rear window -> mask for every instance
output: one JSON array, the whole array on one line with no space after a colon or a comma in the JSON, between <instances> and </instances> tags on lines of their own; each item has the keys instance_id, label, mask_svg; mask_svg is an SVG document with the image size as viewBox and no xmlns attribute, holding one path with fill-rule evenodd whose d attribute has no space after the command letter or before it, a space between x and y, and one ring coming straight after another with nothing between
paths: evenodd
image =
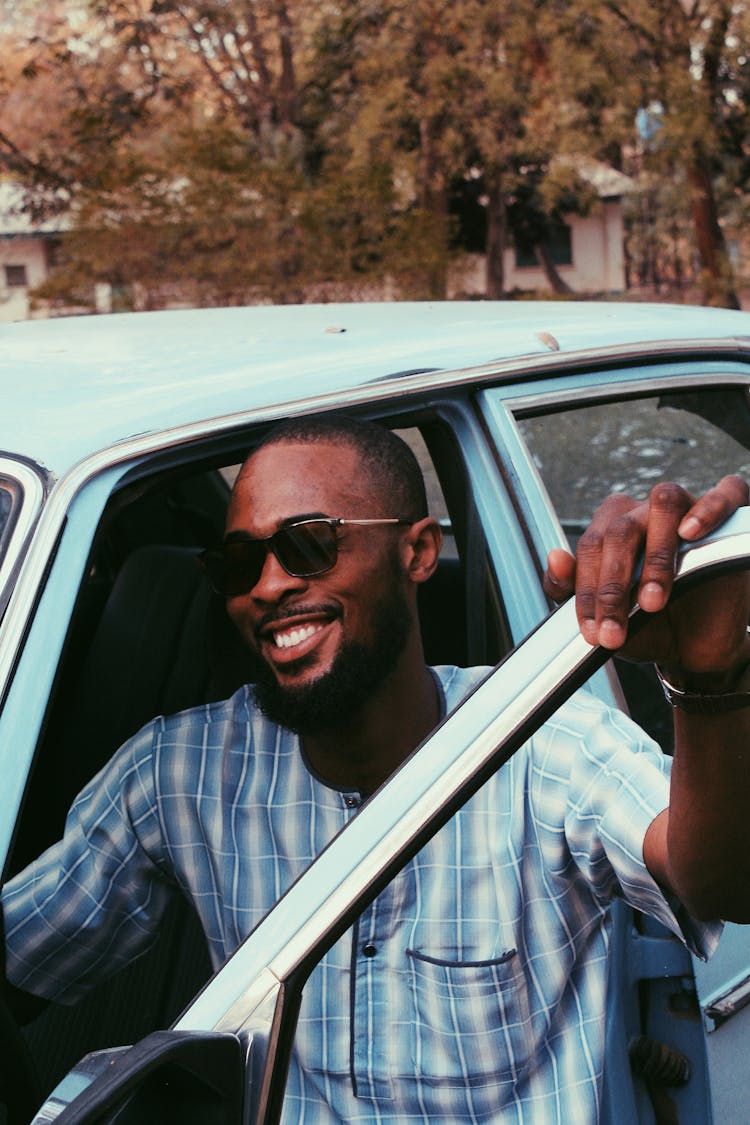
<instances>
[{"instance_id":1,"label":"rear window","mask_svg":"<svg viewBox=\"0 0 750 1125\"><path fill-rule=\"evenodd\" d=\"M642 499L658 480L677 480L697 495L709 490L724 474L737 473L750 479L750 409L747 388L736 386L718 387L701 385L655 395L598 403L583 403L567 409L519 419L519 425L562 524L572 542L587 525L595 508L610 492L623 492Z\"/></svg>"}]
</instances>

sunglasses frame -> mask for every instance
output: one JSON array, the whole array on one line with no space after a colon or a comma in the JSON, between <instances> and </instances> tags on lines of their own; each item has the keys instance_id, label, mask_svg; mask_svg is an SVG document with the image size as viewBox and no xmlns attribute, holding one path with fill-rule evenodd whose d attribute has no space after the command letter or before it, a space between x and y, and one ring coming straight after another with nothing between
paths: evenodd
<instances>
[{"instance_id":1,"label":"sunglasses frame","mask_svg":"<svg viewBox=\"0 0 750 1125\"><path fill-rule=\"evenodd\" d=\"M335 529L345 526L399 525L408 526L412 521L395 517L361 518L354 519L338 517L315 516L298 519L285 524L269 536L257 538L248 535L225 542L221 546L205 550L197 556L198 562L210 581L215 592L225 597L240 596L247 593L256 585L262 571L265 559L256 578L249 578L247 587L230 593L223 588L226 584L217 579L213 564L222 558L226 549L236 544L250 543L265 547L267 558L268 552L272 553L283 570L292 577L307 578L326 573L334 568L338 560L338 538ZM278 538L296 528L311 524L323 524L329 527L333 533L333 558L330 564L310 570L290 567L280 556L277 543Z\"/></svg>"}]
</instances>

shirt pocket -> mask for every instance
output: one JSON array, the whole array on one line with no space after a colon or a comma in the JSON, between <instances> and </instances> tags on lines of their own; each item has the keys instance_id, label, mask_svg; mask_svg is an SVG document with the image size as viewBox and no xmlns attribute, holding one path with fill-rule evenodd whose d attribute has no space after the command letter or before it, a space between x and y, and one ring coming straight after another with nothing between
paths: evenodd
<instances>
[{"instance_id":1,"label":"shirt pocket","mask_svg":"<svg viewBox=\"0 0 750 1125\"><path fill-rule=\"evenodd\" d=\"M431 1084L462 1087L517 1082L527 1068L532 1054L532 1031L527 986L516 949L512 949L497 958L488 960L451 962L407 948L410 993L414 1020L411 1031L413 1064L419 1078Z\"/></svg>"}]
</instances>

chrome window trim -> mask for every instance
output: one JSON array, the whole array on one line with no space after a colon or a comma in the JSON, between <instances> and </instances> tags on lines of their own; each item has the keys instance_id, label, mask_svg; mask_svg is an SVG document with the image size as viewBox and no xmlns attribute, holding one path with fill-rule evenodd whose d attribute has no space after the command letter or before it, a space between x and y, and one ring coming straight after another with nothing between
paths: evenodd
<instances>
[{"instance_id":1,"label":"chrome window trim","mask_svg":"<svg viewBox=\"0 0 750 1125\"><path fill-rule=\"evenodd\" d=\"M577 408L604 399L642 396L646 397L658 391L682 390L703 387L717 389L717 372L695 372L686 377L685 373L661 374L656 378L647 374L611 381L613 371L601 371L602 382L596 383L598 372L591 372L591 383L582 388L567 387L535 393L510 393L501 385L496 388L499 400L514 418L550 408ZM720 375L719 380L722 386L750 386L750 372L729 371Z\"/></svg>"},{"instance_id":2,"label":"chrome window trim","mask_svg":"<svg viewBox=\"0 0 750 1125\"><path fill-rule=\"evenodd\" d=\"M602 382L596 382L597 374L591 373L591 383L582 388L569 386L532 393L517 393L500 385L486 390L485 409L491 432L495 426L498 430L493 435L506 449L513 466L514 493L518 494L517 479L521 477L519 465L535 484L538 496L547 497L545 512L552 538L549 542L536 523L530 530L540 558L552 546L568 547L568 541L557 514L549 501L547 489L518 424L524 417L541 411L554 413L554 408L575 410L610 399L619 400L624 397L650 397L656 393L701 388L717 389L717 374L712 372L661 374L656 378L647 374L611 382L612 371L602 372ZM750 392L750 373L730 372L720 374L721 385L743 387ZM531 509L522 505L529 522Z\"/></svg>"},{"instance_id":3,"label":"chrome window trim","mask_svg":"<svg viewBox=\"0 0 750 1125\"><path fill-rule=\"evenodd\" d=\"M190 423L165 431L139 435L94 453L63 474L53 489L41 514L39 524L0 627L0 700L4 699L31 612L36 601L47 563L64 521L66 513L76 494L92 479L105 470L203 439L220 436L233 430L287 416L382 403L398 397L403 405L428 393L436 394L467 385L479 390L485 383L517 379L532 380L586 367L613 366L649 360L667 361L690 357L705 362L710 358L739 361L750 358L750 336L627 344L556 353L523 355L475 367L417 374L394 375L345 391L337 390L269 406L262 406L197 423Z\"/></svg>"},{"instance_id":4,"label":"chrome window trim","mask_svg":"<svg viewBox=\"0 0 750 1125\"><path fill-rule=\"evenodd\" d=\"M703 1002L703 1010L705 1026L708 1033L714 1032L731 1018L750 1004L750 974L744 973L728 987L723 988Z\"/></svg>"},{"instance_id":5,"label":"chrome window trim","mask_svg":"<svg viewBox=\"0 0 750 1125\"><path fill-rule=\"evenodd\" d=\"M18 484L21 492L21 505L14 513L14 522L5 551L0 562L0 607L3 603L5 588L18 562L23 546L35 524L43 504L45 491L43 482L38 473L29 465L5 456L0 456L0 476L11 480Z\"/></svg>"}]
</instances>

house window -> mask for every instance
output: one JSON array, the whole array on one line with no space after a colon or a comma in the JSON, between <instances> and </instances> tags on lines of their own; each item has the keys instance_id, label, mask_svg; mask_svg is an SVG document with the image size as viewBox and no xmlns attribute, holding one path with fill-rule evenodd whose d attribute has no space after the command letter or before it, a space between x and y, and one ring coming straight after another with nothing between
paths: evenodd
<instances>
[{"instance_id":1,"label":"house window","mask_svg":"<svg viewBox=\"0 0 750 1125\"><path fill-rule=\"evenodd\" d=\"M51 270L57 267L59 263L61 241L58 239L50 238L44 240L43 244L45 259L45 263L47 270Z\"/></svg>"},{"instance_id":2,"label":"house window","mask_svg":"<svg viewBox=\"0 0 750 1125\"><path fill-rule=\"evenodd\" d=\"M25 265L5 265L5 277L7 288L18 287L24 287L28 285L27 270Z\"/></svg>"},{"instance_id":3,"label":"house window","mask_svg":"<svg viewBox=\"0 0 750 1125\"><path fill-rule=\"evenodd\" d=\"M544 246L552 263L556 266L573 265L571 227L561 221L550 228L548 236L544 241ZM527 268L541 265L537 255L535 247L527 243L523 243L519 240L516 246L515 256L517 268Z\"/></svg>"}]
</instances>

